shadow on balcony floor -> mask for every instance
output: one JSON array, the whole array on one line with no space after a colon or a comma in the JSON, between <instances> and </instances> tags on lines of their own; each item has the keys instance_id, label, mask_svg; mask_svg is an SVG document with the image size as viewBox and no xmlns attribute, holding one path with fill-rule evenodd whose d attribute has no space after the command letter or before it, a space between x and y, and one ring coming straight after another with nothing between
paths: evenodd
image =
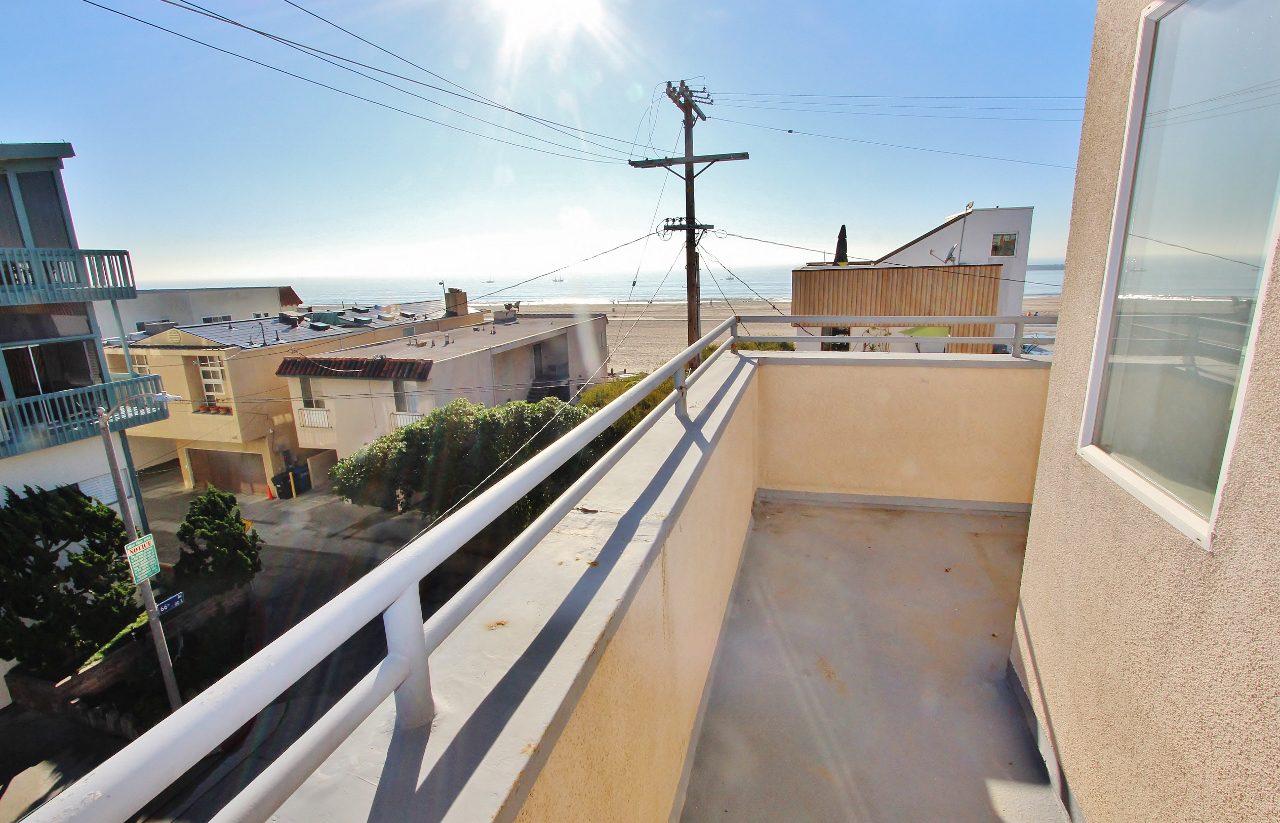
<instances>
[{"instance_id":1,"label":"shadow on balcony floor","mask_svg":"<svg viewBox=\"0 0 1280 823\"><path fill-rule=\"evenodd\" d=\"M1005 675L1026 534L1027 516L986 512L880 508L775 499L759 500L730 606L681 820L691 823L714 820L913 821L1064 821L1041 761Z\"/></svg>"}]
</instances>

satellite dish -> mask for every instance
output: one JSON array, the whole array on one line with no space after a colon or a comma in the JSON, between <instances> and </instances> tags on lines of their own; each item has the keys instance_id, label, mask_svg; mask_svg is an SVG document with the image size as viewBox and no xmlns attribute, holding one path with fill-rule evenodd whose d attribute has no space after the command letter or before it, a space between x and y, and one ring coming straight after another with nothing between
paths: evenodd
<instances>
[{"instance_id":1,"label":"satellite dish","mask_svg":"<svg viewBox=\"0 0 1280 823\"><path fill-rule=\"evenodd\" d=\"M974 208L974 201L969 201L966 206L965 212L971 212Z\"/></svg>"},{"instance_id":2,"label":"satellite dish","mask_svg":"<svg viewBox=\"0 0 1280 823\"><path fill-rule=\"evenodd\" d=\"M958 242L957 244L953 244L948 252L944 262L950 264L956 263L958 248Z\"/></svg>"}]
</instances>

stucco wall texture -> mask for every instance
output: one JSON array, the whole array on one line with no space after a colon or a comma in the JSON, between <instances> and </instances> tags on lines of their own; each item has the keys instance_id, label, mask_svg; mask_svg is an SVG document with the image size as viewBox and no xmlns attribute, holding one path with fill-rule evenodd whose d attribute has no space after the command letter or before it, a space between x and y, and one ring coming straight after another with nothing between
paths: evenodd
<instances>
[{"instance_id":1,"label":"stucco wall texture","mask_svg":"<svg viewBox=\"0 0 1280 823\"><path fill-rule=\"evenodd\" d=\"M1140 16L1148 0L1104 0L1099 5L1066 265L1066 277L1027 547L1012 660L1031 701L1047 743L1054 748L1075 801L1089 823L1113 821L1273 821L1280 818L1280 497L1276 493L1276 460L1280 452L1280 370L1271 365L1280 349L1280 307L1274 266L1264 282L1260 330L1242 402L1242 419L1229 461L1210 550L1202 549L1076 454L1116 193Z\"/></svg>"},{"instance_id":2,"label":"stucco wall texture","mask_svg":"<svg viewBox=\"0 0 1280 823\"><path fill-rule=\"evenodd\" d=\"M667 819L678 791L704 688L709 678L721 628L749 528L755 489L756 384L751 384L739 404L682 511L650 568L517 816L518 821L655 821Z\"/></svg>"},{"instance_id":3,"label":"stucco wall texture","mask_svg":"<svg viewBox=\"0 0 1280 823\"><path fill-rule=\"evenodd\" d=\"M1049 372L1047 363L977 355L901 356L878 353L863 355L836 354L824 365L781 365L761 370L760 487L778 490L1023 504L1031 503Z\"/></svg>"}]
</instances>

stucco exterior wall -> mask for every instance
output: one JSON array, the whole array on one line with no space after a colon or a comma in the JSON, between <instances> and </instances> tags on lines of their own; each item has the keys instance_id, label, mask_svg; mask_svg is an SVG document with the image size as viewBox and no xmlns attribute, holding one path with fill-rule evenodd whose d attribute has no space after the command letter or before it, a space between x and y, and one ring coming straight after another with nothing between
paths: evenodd
<instances>
[{"instance_id":1,"label":"stucco exterior wall","mask_svg":"<svg viewBox=\"0 0 1280 823\"><path fill-rule=\"evenodd\" d=\"M748 387L656 559L650 567L515 820L520 821L655 821L667 819L679 791L688 751L750 522L755 489L757 404L757 382Z\"/></svg>"},{"instance_id":2,"label":"stucco exterior wall","mask_svg":"<svg viewBox=\"0 0 1280 823\"><path fill-rule=\"evenodd\" d=\"M1207 552L1086 462L1076 453L1111 227L1139 20L1147 0L1104 0L1099 5L1056 348L1025 562L1012 661L1035 711L1046 747L1057 757L1075 801L1089 823L1113 821L1272 821L1280 818L1280 658L1280 501L1276 494L1276 455L1280 454L1280 371L1272 365L1280 348L1280 309L1276 269L1268 274L1252 370L1242 398L1242 420L1229 460L1215 533Z\"/></svg>"},{"instance_id":3,"label":"stucco exterior wall","mask_svg":"<svg viewBox=\"0 0 1280 823\"><path fill-rule=\"evenodd\" d=\"M1031 502L1049 371L1047 363L981 355L826 354L811 354L813 365L787 364L767 365L769 358L761 355L760 429L761 487L780 490L1023 504Z\"/></svg>"}]
</instances>

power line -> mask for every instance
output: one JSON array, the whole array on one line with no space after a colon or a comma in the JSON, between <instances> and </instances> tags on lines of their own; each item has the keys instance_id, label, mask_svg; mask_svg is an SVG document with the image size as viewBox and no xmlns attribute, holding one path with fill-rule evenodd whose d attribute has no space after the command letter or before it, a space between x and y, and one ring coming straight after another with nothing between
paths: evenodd
<instances>
[{"instance_id":1,"label":"power line","mask_svg":"<svg viewBox=\"0 0 1280 823\"><path fill-rule=\"evenodd\" d=\"M941 104L911 103L846 102L822 100L732 100L721 104L740 106L751 105L760 106L769 105L802 106L796 111L810 111L813 107L830 106L843 108L938 110L967 111L1013 111L1082 112L1083 106L1049 107L1019 106L985 106L966 104L947 103Z\"/></svg>"},{"instance_id":2,"label":"power line","mask_svg":"<svg viewBox=\"0 0 1280 823\"><path fill-rule=\"evenodd\" d=\"M300 5L292 0L281 0L290 6L400 61L471 95L474 100L503 110L549 127L561 127L592 136L620 143L628 143L623 139L599 133L540 117L512 108L453 81L403 56L365 38L329 19Z\"/></svg>"},{"instance_id":3,"label":"power line","mask_svg":"<svg viewBox=\"0 0 1280 823\"><path fill-rule=\"evenodd\" d=\"M1074 171L1075 167L1066 165L971 153L899 144L841 136L816 133L730 119L717 116L712 119L722 122L785 133L883 147L902 149L954 156L1052 168L1056 168Z\"/></svg>"},{"instance_id":4,"label":"power line","mask_svg":"<svg viewBox=\"0 0 1280 823\"><path fill-rule=\"evenodd\" d=\"M595 159L578 155L570 155L513 142L444 122L307 77L218 46L91 0L80 0L84 3L196 44L322 88L392 111L423 121L503 144L549 155L587 162L613 164L618 161Z\"/></svg>"},{"instance_id":5,"label":"power line","mask_svg":"<svg viewBox=\"0 0 1280 823\"><path fill-rule=\"evenodd\" d=\"M610 155L603 155L572 146L568 146L491 121L416 93L343 64L348 63L467 100L493 106L512 113L519 113L504 106L482 99L474 99L440 87L336 54L247 25L189 0L159 0L167 5L245 30L281 44L340 69L347 71L394 90L468 118L542 143L594 156L621 160L621 150L551 126L545 126L563 135L614 153Z\"/></svg>"},{"instance_id":6,"label":"power line","mask_svg":"<svg viewBox=\"0 0 1280 823\"><path fill-rule=\"evenodd\" d=\"M993 275L986 275L974 272L955 270L949 267L945 268L928 265L900 264L884 264L886 267L891 266L897 268L913 268L949 274L976 277L986 279L990 279L1041 286L1047 288L1058 288L1061 284L1051 284L1028 280L1021 278L1012 278ZM792 248L802 248L787 244L756 238L744 237L745 239L749 239L764 243ZM856 271L860 268L856 266L842 267L849 271ZM743 237L729 232L724 232L724 234L736 237ZM745 281L741 282L750 289L750 285ZM759 298L768 302L764 297ZM738 280L742 279L735 274ZM866 262L876 262L867 260ZM752 290L758 296L758 294Z\"/></svg>"},{"instance_id":7,"label":"power line","mask_svg":"<svg viewBox=\"0 0 1280 823\"><path fill-rule=\"evenodd\" d=\"M844 99L905 99L928 100L1083 100L1084 95L901 95L794 93L717 91L716 96L772 97L821 98Z\"/></svg>"},{"instance_id":8,"label":"power line","mask_svg":"<svg viewBox=\"0 0 1280 823\"><path fill-rule=\"evenodd\" d=\"M747 104L719 103L724 108L760 110L813 114L826 114L865 117L891 117L933 119L972 120L1010 122L1050 122L1073 123L1079 122L1080 117L1070 118L1053 118L1013 116L967 115L955 115L891 112L851 111L824 109L811 109Z\"/></svg>"},{"instance_id":9,"label":"power line","mask_svg":"<svg viewBox=\"0 0 1280 823\"><path fill-rule=\"evenodd\" d=\"M634 330L655 299L666 280L665 276L645 307L622 337L612 348L586 382L582 384L568 402L559 408L537 431L518 447L491 472L421 530L410 542L428 531L457 508L468 498L482 488L519 454L530 445L553 423L565 409L574 403L585 389L596 377ZM668 274L674 268L674 260ZM679 259L678 253L675 259Z\"/></svg>"}]
</instances>

